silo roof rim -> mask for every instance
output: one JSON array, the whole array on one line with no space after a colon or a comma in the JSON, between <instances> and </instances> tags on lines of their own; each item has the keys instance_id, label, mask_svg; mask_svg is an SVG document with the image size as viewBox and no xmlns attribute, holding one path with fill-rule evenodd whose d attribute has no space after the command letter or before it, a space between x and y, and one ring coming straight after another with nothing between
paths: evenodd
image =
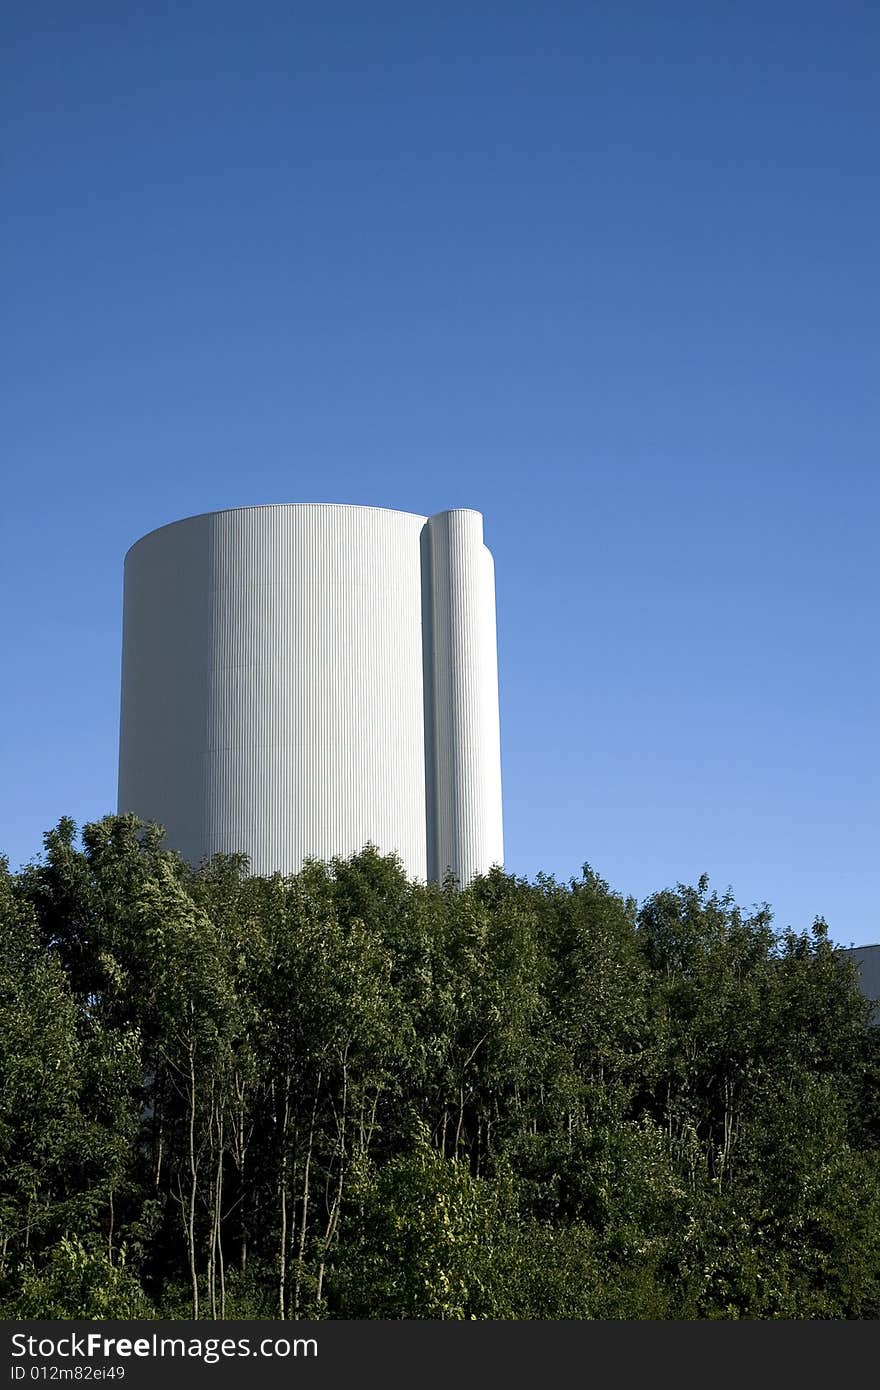
<instances>
[{"instance_id":1,"label":"silo roof rim","mask_svg":"<svg viewBox=\"0 0 880 1390\"><path fill-rule=\"evenodd\" d=\"M380 512L413 517L425 522L440 516L458 513L470 513L482 517L482 513L476 508L458 507L442 509L430 516L401 509L354 503L330 502L277 502L212 509L178 518L155 527L136 539L128 548L125 556L126 560L134 548L157 533L178 525L208 517L219 516L246 511L313 508Z\"/></svg>"}]
</instances>

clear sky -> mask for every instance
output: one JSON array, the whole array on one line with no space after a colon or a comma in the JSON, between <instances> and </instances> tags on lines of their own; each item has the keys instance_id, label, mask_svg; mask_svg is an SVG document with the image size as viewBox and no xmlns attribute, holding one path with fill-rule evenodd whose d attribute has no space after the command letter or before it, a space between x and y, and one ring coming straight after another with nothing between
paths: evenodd
<instances>
[{"instance_id":1,"label":"clear sky","mask_svg":"<svg viewBox=\"0 0 880 1390\"><path fill-rule=\"evenodd\" d=\"M0 556L4 617L0 690L0 845L15 867L40 851L42 832L66 813L81 823L115 809L123 552L146 530L193 512L272 501L346 501L431 513L454 505L482 509L497 570L507 868L570 877L587 861L617 888L637 896L705 873L746 905L769 900L779 926L805 927L823 913L840 943L878 941L878 409L880 10L874 0L572 0L544 3L229 0L7 0L2 9L4 376Z\"/></svg>"}]
</instances>

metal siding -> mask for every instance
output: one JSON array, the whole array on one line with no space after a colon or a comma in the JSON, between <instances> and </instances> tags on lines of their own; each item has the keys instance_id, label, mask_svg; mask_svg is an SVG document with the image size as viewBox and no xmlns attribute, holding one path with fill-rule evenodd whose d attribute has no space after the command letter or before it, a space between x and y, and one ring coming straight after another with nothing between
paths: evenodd
<instances>
[{"instance_id":1,"label":"metal siding","mask_svg":"<svg viewBox=\"0 0 880 1390\"><path fill-rule=\"evenodd\" d=\"M430 519L432 568L436 814L436 862L438 878L450 870L462 884L502 860L497 675L493 572L487 568L481 514L463 509L440 513Z\"/></svg>"},{"instance_id":2,"label":"metal siding","mask_svg":"<svg viewBox=\"0 0 880 1390\"><path fill-rule=\"evenodd\" d=\"M485 805L485 828L480 850L481 869L503 864L503 830L499 692L497 646L497 628L494 561L490 551L484 545L481 554L482 569L481 638L480 646L482 667L481 687L482 705L482 725L480 749L482 758L482 782Z\"/></svg>"},{"instance_id":3,"label":"metal siding","mask_svg":"<svg viewBox=\"0 0 880 1390\"><path fill-rule=\"evenodd\" d=\"M324 859L356 852L368 841L399 854L409 875L432 878L442 857L463 881L501 857L497 690L493 583L478 513L443 513L437 519L373 508L333 505L278 505L206 514L160 528L137 543L126 556L119 807L165 824L168 841L193 863L215 852L247 852L254 872L294 871L308 855ZM454 702L452 721L442 719L437 697ZM448 578L438 588L434 557ZM437 597L446 616L438 622Z\"/></svg>"},{"instance_id":4,"label":"metal siding","mask_svg":"<svg viewBox=\"0 0 880 1390\"><path fill-rule=\"evenodd\" d=\"M143 538L126 556L120 737L119 809L136 811L144 820L156 820L167 827L169 842L188 859L197 860L204 852L205 761L207 734L206 689L211 658L210 649L212 601L207 579L210 537L206 517L170 526Z\"/></svg>"},{"instance_id":5,"label":"metal siding","mask_svg":"<svg viewBox=\"0 0 880 1390\"><path fill-rule=\"evenodd\" d=\"M873 1020L875 1024L880 1025L880 945L867 945L867 946L848 948L859 968L860 985L862 992L874 1005Z\"/></svg>"}]
</instances>

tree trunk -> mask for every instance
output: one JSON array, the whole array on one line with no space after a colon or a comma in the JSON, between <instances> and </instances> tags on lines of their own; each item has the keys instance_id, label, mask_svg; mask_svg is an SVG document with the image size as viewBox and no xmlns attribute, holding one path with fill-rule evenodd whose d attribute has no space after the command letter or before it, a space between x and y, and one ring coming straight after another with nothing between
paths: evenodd
<instances>
[{"instance_id":1,"label":"tree trunk","mask_svg":"<svg viewBox=\"0 0 880 1390\"><path fill-rule=\"evenodd\" d=\"M326 1262L326 1256L333 1238L340 1213L345 1171L346 1118L347 1104L347 1060L349 1048L347 1044L342 1057L343 1075L343 1084L341 1114L339 1124L339 1172L336 1196L330 1209L329 1217L325 1233L316 1289L316 1301L320 1305Z\"/></svg>"},{"instance_id":2,"label":"tree trunk","mask_svg":"<svg viewBox=\"0 0 880 1390\"><path fill-rule=\"evenodd\" d=\"M195 1052L194 1045L190 1042L189 1051L189 1162L190 1176L189 1215L186 1224L190 1278L191 1278L193 1319L199 1320L199 1296L197 1272L195 1240L195 1215L198 1179L197 1174L197 1162L195 1146L195 1121L196 1083L194 1059Z\"/></svg>"},{"instance_id":3,"label":"tree trunk","mask_svg":"<svg viewBox=\"0 0 880 1390\"><path fill-rule=\"evenodd\" d=\"M294 1319L299 1317L304 1260L310 1192L309 1188L311 1161L312 1156L315 1122L321 1083L321 1076L319 1072L317 1080L311 1117L307 1151L304 1165L302 1205L297 1264L294 1294Z\"/></svg>"},{"instance_id":4,"label":"tree trunk","mask_svg":"<svg viewBox=\"0 0 880 1390\"><path fill-rule=\"evenodd\" d=\"M287 1182L288 1158L287 1139L289 1120L289 1105L290 1077L289 1072L285 1078L285 1090L284 1107L281 1134L281 1157L279 1179L279 1191L281 1222L279 1249L279 1273L278 1298L279 1318L284 1321L285 1317L287 1251Z\"/></svg>"}]
</instances>

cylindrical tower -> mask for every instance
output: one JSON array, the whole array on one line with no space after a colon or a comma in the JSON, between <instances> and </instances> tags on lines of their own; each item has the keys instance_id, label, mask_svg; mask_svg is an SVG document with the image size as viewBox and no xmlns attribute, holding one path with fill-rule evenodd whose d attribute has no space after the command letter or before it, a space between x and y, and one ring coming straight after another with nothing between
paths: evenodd
<instances>
[{"instance_id":1,"label":"cylindrical tower","mask_svg":"<svg viewBox=\"0 0 880 1390\"><path fill-rule=\"evenodd\" d=\"M169 844L194 863L216 852L246 852L254 872L295 871L307 856L349 855L368 842L399 854L410 875L440 877L449 868L463 882L502 859L494 583L478 512L451 512L432 518L375 508L338 505L277 505L208 513L162 527L137 542L126 556L120 749L119 808L165 825Z\"/></svg>"},{"instance_id":2,"label":"cylindrical tower","mask_svg":"<svg viewBox=\"0 0 880 1390\"><path fill-rule=\"evenodd\" d=\"M440 880L450 868L463 883L490 864L502 862L501 782L493 560L483 541L483 518L476 510L455 509L436 515L427 524L431 576L433 743L435 802L432 839L428 848L429 875Z\"/></svg>"}]
</instances>

